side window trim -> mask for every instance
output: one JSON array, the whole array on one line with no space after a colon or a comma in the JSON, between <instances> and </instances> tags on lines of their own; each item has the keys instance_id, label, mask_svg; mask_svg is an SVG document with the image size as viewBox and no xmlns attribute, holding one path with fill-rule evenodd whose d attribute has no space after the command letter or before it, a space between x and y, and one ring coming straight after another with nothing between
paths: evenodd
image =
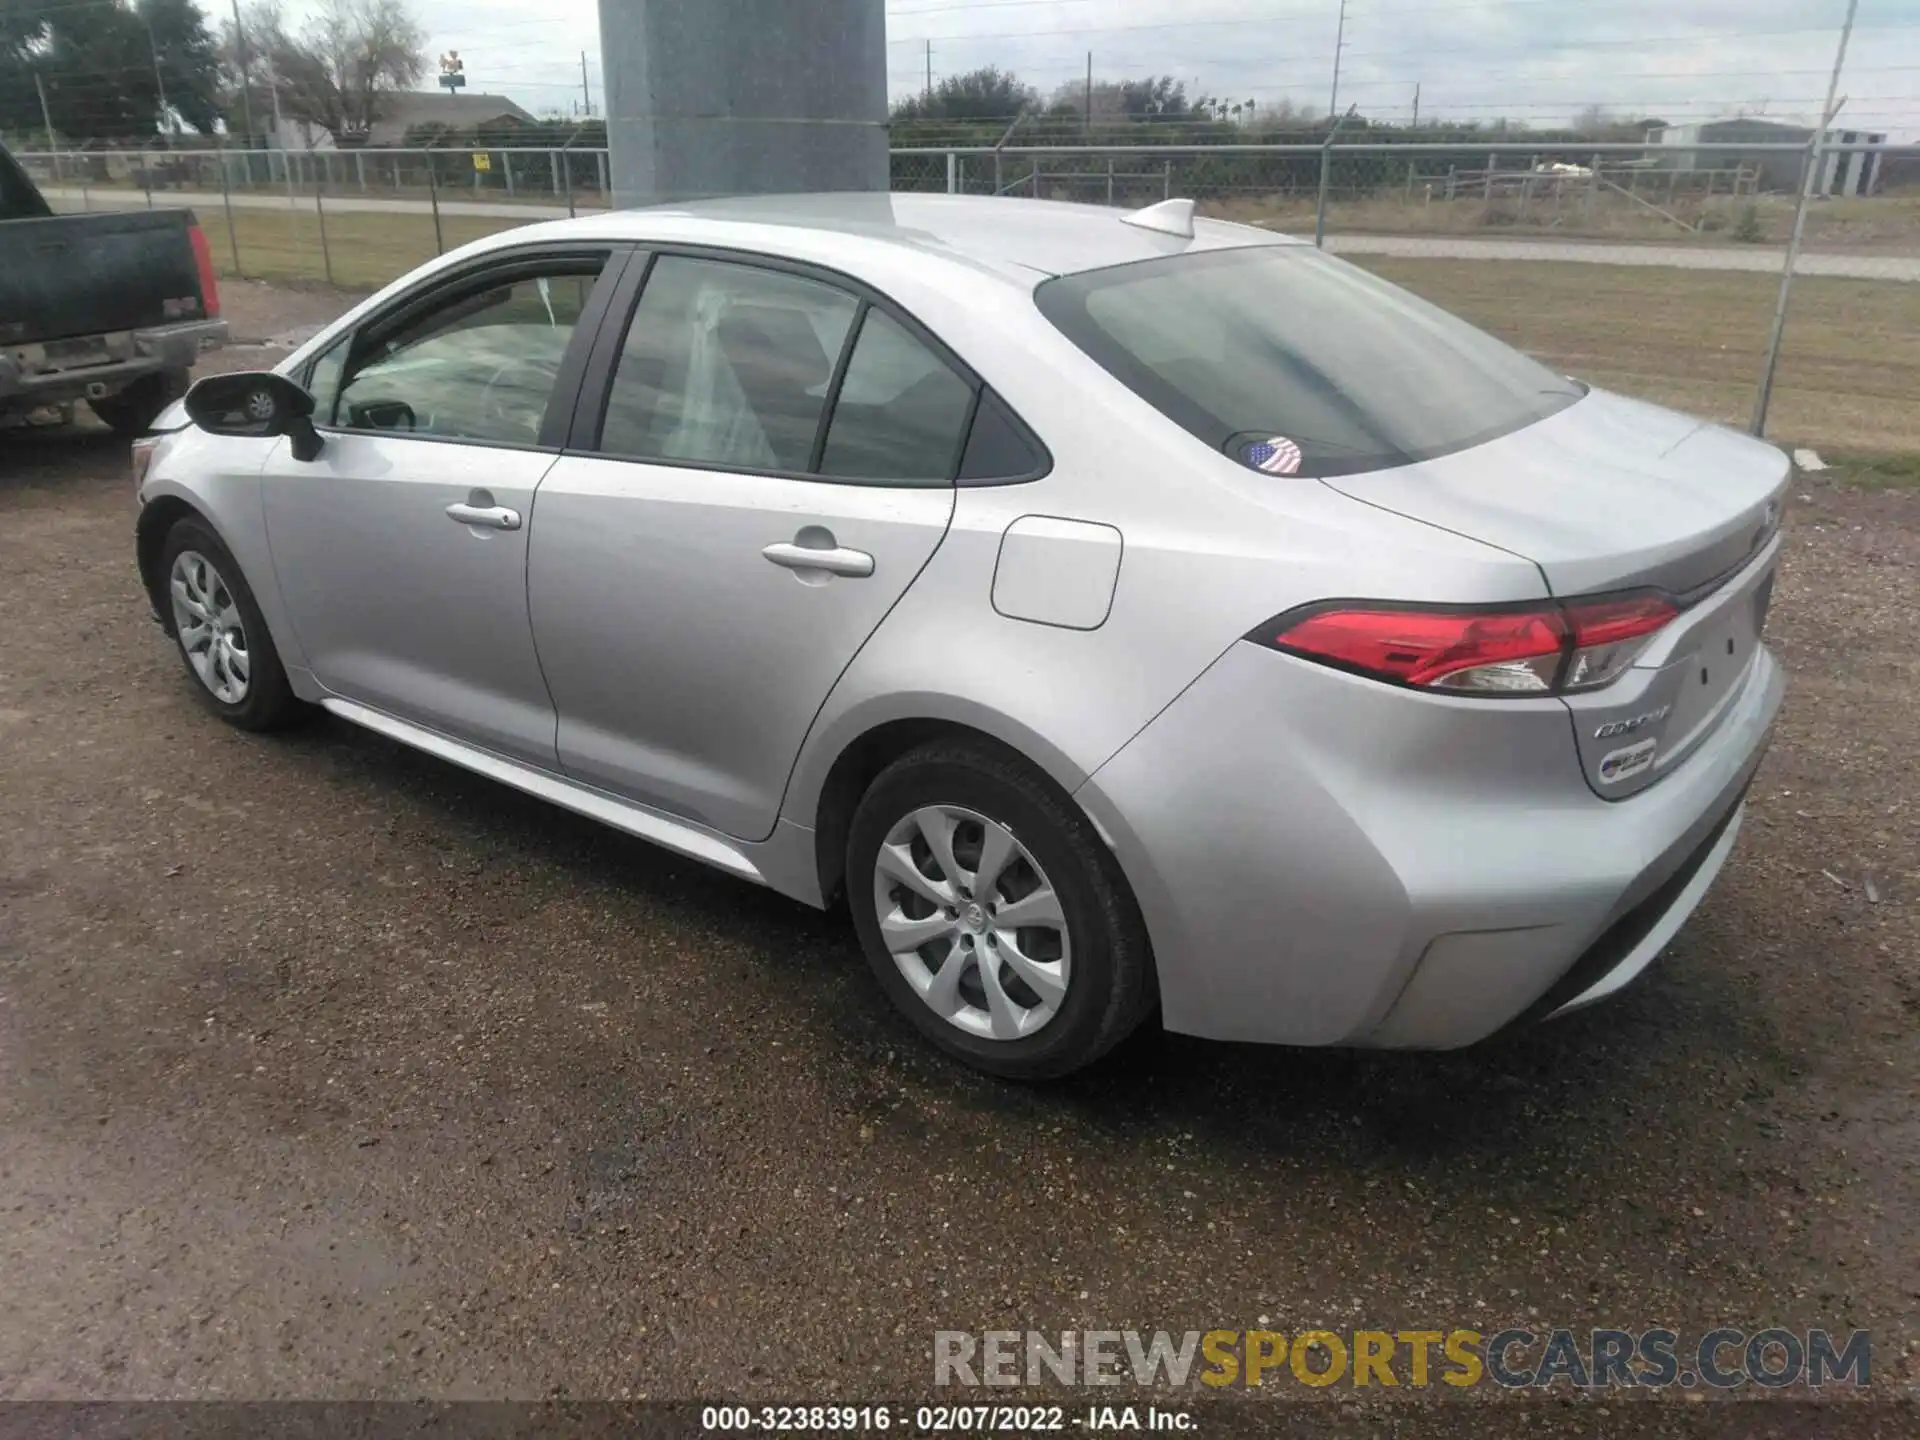
<instances>
[{"instance_id":1,"label":"side window trim","mask_svg":"<svg viewBox=\"0 0 1920 1440\"><path fill-rule=\"evenodd\" d=\"M530 445L455 436L393 434L389 436L428 443L516 450L558 451L564 448L586 366L617 291L634 266L635 248L624 241L517 248L500 254L490 254L401 297L334 342L348 348L341 372L343 390L353 362L370 342L410 323L415 317L471 288L538 275L557 262L602 260L600 272L568 342L536 441ZM299 378L310 386L316 366L336 347L330 346L303 365ZM327 433L374 433L342 430L335 413L316 427Z\"/></svg>"},{"instance_id":2,"label":"side window trim","mask_svg":"<svg viewBox=\"0 0 1920 1440\"><path fill-rule=\"evenodd\" d=\"M828 479L820 474L829 434L838 406L848 368L872 307L870 300L856 294L858 305L843 341L826 389L806 472L811 478Z\"/></svg>"},{"instance_id":3,"label":"side window trim","mask_svg":"<svg viewBox=\"0 0 1920 1440\"><path fill-rule=\"evenodd\" d=\"M809 471L755 471L771 477L874 488L871 481L840 479L818 473L827 436L853 349L870 308L886 314L972 388L973 400L950 463L947 484L972 487L1030 483L1049 474L1054 466L1050 450L1005 397L994 392L1001 407L1038 462L1031 472L1018 476L958 480L972 432L989 389L978 373L916 317L867 283L831 268L759 252L698 245L664 244L636 246L616 295L611 296L605 322L586 367L565 451L638 464L655 463L633 457L605 455L600 446L615 371L654 268L662 257L701 259L787 273L837 288L862 303L832 374ZM675 460L675 468L727 471L726 467L698 461Z\"/></svg>"}]
</instances>

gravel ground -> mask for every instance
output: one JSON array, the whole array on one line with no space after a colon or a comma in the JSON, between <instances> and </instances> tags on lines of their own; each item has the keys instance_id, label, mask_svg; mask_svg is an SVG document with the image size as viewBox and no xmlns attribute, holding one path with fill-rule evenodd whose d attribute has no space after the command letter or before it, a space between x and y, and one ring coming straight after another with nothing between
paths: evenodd
<instances>
[{"instance_id":1,"label":"gravel ground","mask_svg":"<svg viewBox=\"0 0 1920 1440\"><path fill-rule=\"evenodd\" d=\"M1920 1268L1916 1254L1920 976L1915 920L1920 724L1912 634L1920 495L1806 484L1770 625L1794 687L1734 862L1651 977L1612 1005L1477 1051L1438 1057L1283 1052L1146 1036L1092 1076L1034 1091L979 1079L930 1055L883 1007L841 918L821 916L332 721L272 740L231 732L204 714L136 588L124 448L90 429L0 440L0 571L19 581L0 681L0 1397L871 1397L925 1393L935 1329L1675 1327L1871 1327L1881 1393L1919 1380ZM235 333L261 339L322 318L339 298L230 287ZM1531 1407L1506 1405L1497 1430L1527 1433Z\"/></svg>"}]
</instances>

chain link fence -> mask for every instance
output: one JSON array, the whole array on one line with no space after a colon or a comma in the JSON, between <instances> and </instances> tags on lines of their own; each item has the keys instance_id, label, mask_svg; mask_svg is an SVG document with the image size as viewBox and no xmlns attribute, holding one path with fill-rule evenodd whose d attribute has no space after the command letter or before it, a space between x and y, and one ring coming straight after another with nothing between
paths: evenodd
<instances>
[{"instance_id":1,"label":"chain link fence","mask_svg":"<svg viewBox=\"0 0 1920 1440\"><path fill-rule=\"evenodd\" d=\"M895 192L1001 195L1133 209L1179 196L1195 200L1202 214L1314 239L1586 380L1737 424L1759 423L1763 378L1778 364L1767 431L1780 439L1852 451L1920 451L1920 146L1820 144L1538 146L1522 142L1373 143L1335 136L1330 142L1286 145L1043 146L894 151L890 179ZM446 148L340 151L181 150L28 152L18 155L58 210L178 205L193 207L226 274L371 289L462 243L521 223L603 209L613 202L604 149ZM1785 259L1806 190L1803 243L1778 356L1772 344Z\"/></svg>"}]
</instances>

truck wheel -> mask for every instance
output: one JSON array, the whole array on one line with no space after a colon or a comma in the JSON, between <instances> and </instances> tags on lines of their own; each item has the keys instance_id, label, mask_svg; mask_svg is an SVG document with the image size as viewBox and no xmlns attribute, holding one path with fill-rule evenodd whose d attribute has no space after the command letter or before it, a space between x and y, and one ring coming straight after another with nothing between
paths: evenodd
<instances>
[{"instance_id":1,"label":"truck wheel","mask_svg":"<svg viewBox=\"0 0 1920 1440\"><path fill-rule=\"evenodd\" d=\"M187 372L167 372L141 378L115 394L87 402L95 415L121 437L131 439L144 434L154 419L173 401L185 393L188 379Z\"/></svg>"}]
</instances>

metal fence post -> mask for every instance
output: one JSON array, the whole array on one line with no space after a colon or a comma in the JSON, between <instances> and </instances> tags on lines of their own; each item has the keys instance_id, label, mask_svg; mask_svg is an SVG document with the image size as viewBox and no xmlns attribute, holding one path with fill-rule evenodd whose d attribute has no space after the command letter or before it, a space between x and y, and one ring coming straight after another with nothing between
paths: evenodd
<instances>
[{"instance_id":1,"label":"metal fence post","mask_svg":"<svg viewBox=\"0 0 1920 1440\"><path fill-rule=\"evenodd\" d=\"M512 166L513 152L509 150L503 150L502 154L505 189L507 194L510 198L516 194L515 183Z\"/></svg>"},{"instance_id":2,"label":"metal fence post","mask_svg":"<svg viewBox=\"0 0 1920 1440\"><path fill-rule=\"evenodd\" d=\"M1324 247L1325 224L1330 185L1331 138L1322 148L1315 218L1315 244L1319 249Z\"/></svg>"},{"instance_id":3,"label":"metal fence post","mask_svg":"<svg viewBox=\"0 0 1920 1440\"><path fill-rule=\"evenodd\" d=\"M570 147L577 135L571 135L558 153L557 164L565 166L565 191L569 218L575 218L576 214ZM556 169L556 181L559 173Z\"/></svg>"},{"instance_id":4,"label":"metal fence post","mask_svg":"<svg viewBox=\"0 0 1920 1440\"><path fill-rule=\"evenodd\" d=\"M608 152L604 149L597 151L597 178L603 204L608 209L614 208L615 198L611 190L608 168Z\"/></svg>"},{"instance_id":5,"label":"metal fence post","mask_svg":"<svg viewBox=\"0 0 1920 1440\"><path fill-rule=\"evenodd\" d=\"M1115 161L1110 155L1107 159L1106 176L1106 203L1108 207L1113 207L1115 199Z\"/></svg>"},{"instance_id":6,"label":"metal fence post","mask_svg":"<svg viewBox=\"0 0 1920 1440\"><path fill-rule=\"evenodd\" d=\"M1488 168L1485 180L1484 203L1491 205L1494 193L1495 174L1498 164L1498 153L1490 153Z\"/></svg>"},{"instance_id":7,"label":"metal fence post","mask_svg":"<svg viewBox=\"0 0 1920 1440\"><path fill-rule=\"evenodd\" d=\"M1766 359L1751 426L1754 436L1763 438L1784 335L1792 285L1803 238L1806 216L1822 162L1827 134L1845 100L1837 100L1838 87L1857 11L1859 0L1849 0L1821 122L1810 142L1804 164L1802 184L1780 286Z\"/></svg>"},{"instance_id":8,"label":"metal fence post","mask_svg":"<svg viewBox=\"0 0 1920 1440\"><path fill-rule=\"evenodd\" d=\"M329 239L326 226L323 198L326 171L322 168L316 168L313 175L315 203L323 265L326 283L331 286L335 283L331 261Z\"/></svg>"},{"instance_id":9,"label":"metal fence post","mask_svg":"<svg viewBox=\"0 0 1920 1440\"><path fill-rule=\"evenodd\" d=\"M235 277L244 278L232 203L230 171L223 139L219 156L223 203L229 234Z\"/></svg>"},{"instance_id":10,"label":"metal fence post","mask_svg":"<svg viewBox=\"0 0 1920 1440\"><path fill-rule=\"evenodd\" d=\"M951 150L946 153L946 193L953 194L957 192L957 155Z\"/></svg>"},{"instance_id":11,"label":"metal fence post","mask_svg":"<svg viewBox=\"0 0 1920 1440\"><path fill-rule=\"evenodd\" d=\"M1169 158L1163 162L1163 200L1171 199L1171 179L1172 163Z\"/></svg>"},{"instance_id":12,"label":"metal fence post","mask_svg":"<svg viewBox=\"0 0 1920 1440\"><path fill-rule=\"evenodd\" d=\"M437 162L433 152L433 148L430 143L426 150L427 170L435 238L436 256L444 254L444 246L437 180Z\"/></svg>"},{"instance_id":13,"label":"metal fence post","mask_svg":"<svg viewBox=\"0 0 1920 1440\"><path fill-rule=\"evenodd\" d=\"M1592 158L1592 168L1585 206L1585 217L1588 223L1593 222L1601 185L1601 170L1603 157L1596 153Z\"/></svg>"}]
</instances>

